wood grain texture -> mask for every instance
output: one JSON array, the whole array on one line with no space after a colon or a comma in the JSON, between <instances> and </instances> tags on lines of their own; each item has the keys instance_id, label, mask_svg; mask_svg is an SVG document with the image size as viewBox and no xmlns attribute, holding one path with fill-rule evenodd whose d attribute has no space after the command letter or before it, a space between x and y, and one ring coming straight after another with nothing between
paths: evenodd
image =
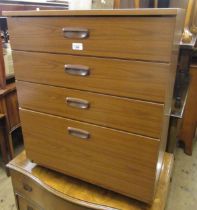
<instances>
[{"instance_id":1,"label":"wood grain texture","mask_svg":"<svg viewBox=\"0 0 197 210\"><path fill-rule=\"evenodd\" d=\"M30 162L26 157L25 152L23 152L9 164L9 168L11 169L11 173L15 192L20 192L26 199L30 198L38 204L47 208L47 210L55 210L58 205L58 210L86 210L90 209L115 210L119 209L122 210L164 210L168 192L172 170L173 164L173 155L165 153L164 160L157 190L156 191L155 199L151 205L147 205L145 204L121 195L98 187L64 175L47 169L39 166L34 163ZM31 192L26 192L23 188L22 183L28 184L34 190ZM71 207L67 205L73 205L75 209L67 207Z\"/></svg>"},{"instance_id":2,"label":"wood grain texture","mask_svg":"<svg viewBox=\"0 0 197 210\"><path fill-rule=\"evenodd\" d=\"M5 69L4 58L3 53L2 42L0 39L0 88L3 89L5 88L6 84Z\"/></svg>"},{"instance_id":3,"label":"wood grain texture","mask_svg":"<svg viewBox=\"0 0 197 210\"><path fill-rule=\"evenodd\" d=\"M176 16L179 10L180 9L174 8L168 8L162 9L164 8L154 9L147 8L145 9L138 9L110 10L86 10L76 11L72 10L64 11L59 10L31 11L4 11L3 14L5 16L137 16L164 16Z\"/></svg>"},{"instance_id":4,"label":"wood grain texture","mask_svg":"<svg viewBox=\"0 0 197 210\"><path fill-rule=\"evenodd\" d=\"M16 90L11 92L6 96L6 100L7 114L9 116L7 116L9 120L10 132L15 129L15 127L19 126L20 122L19 114L19 110L18 103L17 94Z\"/></svg>"},{"instance_id":5,"label":"wood grain texture","mask_svg":"<svg viewBox=\"0 0 197 210\"><path fill-rule=\"evenodd\" d=\"M7 84L5 89L0 89L0 98L4 98L3 97L11 92L16 90L16 87L15 83L9 83L11 84Z\"/></svg>"},{"instance_id":6,"label":"wood grain texture","mask_svg":"<svg viewBox=\"0 0 197 210\"><path fill-rule=\"evenodd\" d=\"M12 159L14 156L14 152L11 134L11 132L20 126L20 122L18 106L17 95L16 91L16 87L15 83L11 83L11 84L6 85L5 89L0 90L0 113L3 113L5 116L5 125L4 130L6 142L9 148L9 154Z\"/></svg>"},{"instance_id":7,"label":"wood grain texture","mask_svg":"<svg viewBox=\"0 0 197 210\"><path fill-rule=\"evenodd\" d=\"M35 162L64 173L115 191L125 195L140 199L147 202L151 202L153 198L156 169L156 164L158 153L159 141L153 139L101 127L49 115L29 111L25 110L21 110L20 114L22 122L26 150L28 156ZM77 128L90 132L90 138L86 140L69 135L67 128L70 127Z\"/></svg>"},{"instance_id":8,"label":"wood grain texture","mask_svg":"<svg viewBox=\"0 0 197 210\"><path fill-rule=\"evenodd\" d=\"M19 195L16 195L17 207L18 205L19 210L43 210L37 206L32 202Z\"/></svg>"},{"instance_id":9,"label":"wood grain texture","mask_svg":"<svg viewBox=\"0 0 197 210\"><path fill-rule=\"evenodd\" d=\"M33 210L56 210L56 209L61 210L87 210L87 208L73 204L55 196L51 193L49 193L44 189L28 177L25 176L21 174L16 171L11 171L12 181L13 186L16 194L16 201L19 207L20 207L19 210L32 210L31 208L33 208ZM24 190L23 184L30 186L33 190L32 192L28 192ZM29 207L30 209L27 208Z\"/></svg>"},{"instance_id":10,"label":"wood grain texture","mask_svg":"<svg viewBox=\"0 0 197 210\"><path fill-rule=\"evenodd\" d=\"M87 57L64 55L41 53L33 53L29 52L13 51L13 56L16 79L20 80L52 85L90 91L134 98L141 99L163 103L165 100L165 94L169 73L170 66L166 64L143 62L139 62L116 59L106 59ZM87 76L76 76L65 73L64 68L64 64L81 65L86 66L90 68L90 74Z\"/></svg>"},{"instance_id":11,"label":"wood grain texture","mask_svg":"<svg viewBox=\"0 0 197 210\"><path fill-rule=\"evenodd\" d=\"M169 77L166 92L165 102L165 106L163 118L163 125L161 137L161 142L159 152L159 156L157 166L158 171L157 172L157 179L158 181L159 177L163 161L163 159L166 149L166 145L168 136L169 124L170 117L172 109L172 103L174 87L176 74L178 56L179 54L179 50L182 32L184 20L184 14L185 14L183 10L179 10L177 15L176 18L176 23L174 29L174 37L172 42L171 61L170 66Z\"/></svg>"},{"instance_id":12,"label":"wood grain texture","mask_svg":"<svg viewBox=\"0 0 197 210\"><path fill-rule=\"evenodd\" d=\"M14 83L10 83L12 84L7 85L5 89L1 90L0 91L0 101L1 103L0 108L0 112L6 115L6 123L7 131L9 132L11 131L20 124L19 112L18 107L17 95L16 88L16 84Z\"/></svg>"},{"instance_id":13,"label":"wood grain texture","mask_svg":"<svg viewBox=\"0 0 197 210\"><path fill-rule=\"evenodd\" d=\"M156 138L160 138L161 134L162 126L162 122L164 107L162 104L158 104L123 98L113 96L109 96L101 94L97 94L85 91L81 91L64 88L59 88L51 86L18 81L17 84L17 88L19 92L19 103L20 107L51 114L66 117L99 125L118 129L127 131ZM75 98L85 100L89 102L89 108L84 109L73 107L66 103L66 98L68 97Z\"/></svg>"},{"instance_id":14,"label":"wood grain texture","mask_svg":"<svg viewBox=\"0 0 197 210\"><path fill-rule=\"evenodd\" d=\"M4 168L5 166L9 161L9 154L7 148L6 140L5 129L5 115L1 113L0 114L0 146L2 159ZM8 172L6 168L6 170L8 176Z\"/></svg>"},{"instance_id":15,"label":"wood grain texture","mask_svg":"<svg viewBox=\"0 0 197 210\"><path fill-rule=\"evenodd\" d=\"M185 148L184 149L186 154L191 155L192 155L193 143L193 142L195 135L197 124L197 99L196 95L197 91L197 64L192 64L190 68L190 74L191 78L188 93L187 100L184 112L182 124L181 129L179 135L179 139L185 144Z\"/></svg>"},{"instance_id":16,"label":"wood grain texture","mask_svg":"<svg viewBox=\"0 0 197 210\"><path fill-rule=\"evenodd\" d=\"M110 57L131 59L153 61L169 62L172 48L173 33L173 29L175 25L175 17L107 17L109 18L101 17L79 17L81 18L73 17L17 17L15 18L9 18L8 23L12 49L17 50L34 51L73 54L76 55L84 55L106 57ZM65 38L62 31L63 27L82 28L88 29L89 33L88 37L83 39L71 38ZM72 43L83 43L83 50L72 50Z\"/></svg>"},{"instance_id":17,"label":"wood grain texture","mask_svg":"<svg viewBox=\"0 0 197 210\"><path fill-rule=\"evenodd\" d=\"M117 75L116 82L125 80L125 75L130 79L132 75L117 74L118 65L106 64L109 59L112 63L118 60L127 63L129 69L136 69L131 71L138 85L145 89L151 82L138 80L136 76L141 72L145 72L140 64L145 63L150 64L146 73L155 71L154 76L159 75L161 84L153 86L153 92L158 96L153 99L149 98L148 87L145 96L141 88L138 94L134 88L131 96L123 89L128 87L122 82L121 92L126 95L119 95L113 92L91 89L78 90L81 82L68 79L73 85L68 87L61 85L46 82L49 78L53 83L52 78L39 76L44 81L18 81L19 94L25 130L27 154L32 159L40 164L96 184L149 203L153 200L157 181L161 172L171 106L171 98L175 74L178 45L180 36L177 23L180 10L176 10L176 14L156 15L158 10L152 11L152 15L146 10L136 10L136 13L132 10L129 16L129 11L103 11L98 17L99 11L91 11L87 16L87 11L77 12L59 13L59 17L55 17L56 11L49 13L36 13L41 16L29 17L34 13L23 13L24 17L9 17L9 23L11 38L11 43L14 50L24 54L28 50L33 55L38 53L43 55L47 54L57 62L55 57L65 56L72 62L68 57L73 56L73 61L86 60L91 64L93 59L103 60L96 65L100 70L104 64L108 66L108 73L113 70ZM79 109L71 107L65 104L66 97L78 98L90 103L89 109ZM81 138L91 136L86 141L70 136L77 141L68 140L69 147L65 149L65 137L68 133L68 127L79 129L77 134L82 133ZM61 31L63 27L77 28L80 32L70 32L66 34L70 38L65 38L65 33ZM72 43L83 43L83 50L72 50ZM159 66L169 66L166 71L152 69L153 62ZM78 39L81 35L81 27L88 35L83 39ZM49 65L44 58L46 66L56 69L55 63ZM89 141L92 137L92 133L97 133L93 138L97 143ZM42 68L41 73L45 71L46 67L34 67L37 70ZM87 164L93 170L83 171ZM107 179L104 172L107 168L108 175L112 179ZM106 71L102 71L101 78L105 78ZM153 73L145 77L153 80ZM54 79L60 83L63 76ZM23 108L35 110L26 112ZM127 171L136 165L132 172ZM136 140L143 137L144 141ZM163 87L164 93L158 87ZM40 17L47 14L49 17ZM34 62L40 64L35 58ZM37 114L33 111L43 112ZM134 135L134 133L139 134L143 136ZM151 100L161 103L150 102ZM109 163L113 166L108 168ZM132 81L128 80L130 86ZM159 92L155 91L157 86ZM139 75L140 79L145 78ZM157 143L151 146L152 142ZM131 99L129 97L141 99ZM65 150L69 154L67 157ZM64 163L69 158L69 162ZM123 147L119 144L126 145Z\"/></svg>"},{"instance_id":18,"label":"wood grain texture","mask_svg":"<svg viewBox=\"0 0 197 210\"><path fill-rule=\"evenodd\" d=\"M115 9L119 9L120 7L120 2L122 1L118 0L114 0L114 7Z\"/></svg>"}]
</instances>

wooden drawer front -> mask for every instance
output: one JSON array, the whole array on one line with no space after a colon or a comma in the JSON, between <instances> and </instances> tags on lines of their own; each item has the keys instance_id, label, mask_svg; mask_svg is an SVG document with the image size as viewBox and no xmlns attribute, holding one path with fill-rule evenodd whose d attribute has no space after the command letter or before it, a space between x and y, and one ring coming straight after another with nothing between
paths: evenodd
<instances>
[{"instance_id":1,"label":"wooden drawer front","mask_svg":"<svg viewBox=\"0 0 197 210\"><path fill-rule=\"evenodd\" d=\"M123 96L152 101L161 102L165 102L165 93L167 82L169 79L169 65L167 64L144 62L134 62L126 60L93 58L89 57L73 56L53 54L13 51L16 76L17 80L29 81L34 82L53 85L57 86L74 88L78 89L110 94L119 96ZM64 68L65 64L71 67L70 69L68 68L66 72ZM84 76L75 75L79 73L88 74ZM82 66L82 72L78 69L75 68ZM72 67L75 70L73 75ZM84 68L90 68L87 70Z\"/></svg>"},{"instance_id":2,"label":"wooden drawer front","mask_svg":"<svg viewBox=\"0 0 197 210\"><path fill-rule=\"evenodd\" d=\"M171 55L173 37L175 22L175 17L153 17L92 17L91 18L85 17L23 17L13 17L8 19L9 25L9 33L10 33L12 49L17 50L21 50L45 52L50 52L71 54L121 58L169 62ZM83 50L73 50L73 43L81 43L83 46L76 47ZM64 34L62 29L66 27L67 32ZM70 32L67 30L73 30Z\"/></svg>"},{"instance_id":3,"label":"wooden drawer front","mask_svg":"<svg viewBox=\"0 0 197 210\"><path fill-rule=\"evenodd\" d=\"M118 129L140 134L157 138L160 138L163 116L163 105L159 104L145 102L124 98L102 95L104 94L97 94L88 92L50 86L18 81L17 84L19 99L19 103L20 107L34 110L42 112L87 122Z\"/></svg>"},{"instance_id":4,"label":"wooden drawer front","mask_svg":"<svg viewBox=\"0 0 197 210\"><path fill-rule=\"evenodd\" d=\"M160 141L150 138L146 138L142 136L134 135L124 132L84 123L50 115L33 112L34 111L21 110L20 114L21 117L27 155L30 159L37 163L62 172L66 174L115 191L147 202L151 201L153 197L156 167L159 145Z\"/></svg>"},{"instance_id":5,"label":"wooden drawer front","mask_svg":"<svg viewBox=\"0 0 197 210\"><path fill-rule=\"evenodd\" d=\"M66 200L64 200L48 191L43 186L42 188L42 183L37 184L37 183L26 175L24 175L16 171L11 170L12 183L13 185L14 190L17 195L17 199L19 206L19 210L88 210L89 208L84 207L77 204L77 200L75 204L70 202ZM31 189L31 191L30 191L26 189Z\"/></svg>"},{"instance_id":6,"label":"wooden drawer front","mask_svg":"<svg viewBox=\"0 0 197 210\"><path fill-rule=\"evenodd\" d=\"M27 201L26 199L19 195L16 195L16 199L19 209L20 210L44 210L38 207L30 201Z\"/></svg>"}]
</instances>

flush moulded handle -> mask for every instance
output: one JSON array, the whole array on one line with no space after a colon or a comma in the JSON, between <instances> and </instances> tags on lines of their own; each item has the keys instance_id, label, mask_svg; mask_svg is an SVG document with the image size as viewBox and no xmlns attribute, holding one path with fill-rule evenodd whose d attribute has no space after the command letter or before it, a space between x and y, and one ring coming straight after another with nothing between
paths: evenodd
<instances>
[{"instance_id":1,"label":"flush moulded handle","mask_svg":"<svg viewBox=\"0 0 197 210\"><path fill-rule=\"evenodd\" d=\"M64 27L62 30L65 38L74 39L84 39L89 37L89 30L85 28L71 27Z\"/></svg>"},{"instance_id":2,"label":"flush moulded handle","mask_svg":"<svg viewBox=\"0 0 197 210\"><path fill-rule=\"evenodd\" d=\"M67 105L77 108L84 109L88 109L90 107L90 103L86 100L77 98L70 97L66 97L66 101Z\"/></svg>"},{"instance_id":3,"label":"flush moulded handle","mask_svg":"<svg viewBox=\"0 0 197 210\"><path fill-rule=\"evenodd\" d=\"M88 76L90 73L90 68L88 66L80 65L65 64L64 67L65 72L68 74L80 76Z\"/></svg>"},{"instance_id":4,"label":"flush moulded handle","mask_svg":"<svg viewBox=\"0 0 197 210\"><path fill-rule=\"evenodd\" d=\"M84 130L71 127L68 127L67 130L68 130L68 134L82 139L86 140L90 138L90 133Z\"/></svg>"}]
</instances>

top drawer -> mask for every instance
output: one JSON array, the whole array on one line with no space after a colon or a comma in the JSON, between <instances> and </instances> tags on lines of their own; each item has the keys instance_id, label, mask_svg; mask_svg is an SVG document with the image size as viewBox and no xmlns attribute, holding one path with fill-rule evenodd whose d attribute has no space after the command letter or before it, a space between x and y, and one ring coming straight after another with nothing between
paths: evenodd
<instances>
[{"instance_id":1,"label":"top drawer","mask_svg":"<svg viewBox=\"0 0 197 210\"><path fill-rule=\"evenodd\" d=\"M11 38L11 44L13 49L17 50L50 52L83 55L131 59L156 61L169 62L171 54L175 22L175 18L171 17L161 17L157 16L153 17L142 17L92 17L91 18L85 17L13 17L8 19L9 25L9 31Z\"/></svg>"}]
</instances>

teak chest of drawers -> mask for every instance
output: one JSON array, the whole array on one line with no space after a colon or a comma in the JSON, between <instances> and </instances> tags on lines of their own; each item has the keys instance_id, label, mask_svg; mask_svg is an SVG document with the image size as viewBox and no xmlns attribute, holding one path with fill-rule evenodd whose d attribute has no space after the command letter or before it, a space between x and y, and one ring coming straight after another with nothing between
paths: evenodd
<instances>
[{"instance_id":1,"label":"teak chest of drawers","mask_svg":"<svg viewBox=\"0 0 197 210\"><path fill-rule=\"evenodd\" d=\"M181 24L180 23L181 11L177 9L146 9L148 10L82 11L55 11L5 12L4 15L9 15L8 21L16 75L21 118L27 154L28 158L39 164L94 184L143 201L149 203L153 201L155 189L160 172L165 148L173 86L175 76L177 55Z\"/></svg>"}]
</instances>

